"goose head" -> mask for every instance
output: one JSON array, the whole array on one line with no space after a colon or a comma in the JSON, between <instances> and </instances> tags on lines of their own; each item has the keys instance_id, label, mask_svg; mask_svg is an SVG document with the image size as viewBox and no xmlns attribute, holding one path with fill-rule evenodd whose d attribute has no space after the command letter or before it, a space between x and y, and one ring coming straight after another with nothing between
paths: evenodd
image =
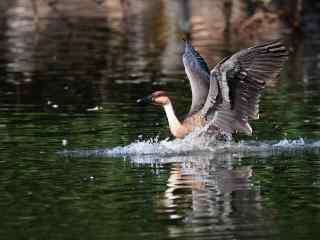
<instances>
[{"instance_id":1,"label":"goose head","mask_svg":"<svg viewBox=\"0 0 320 240\"><path fill-rule=\"evenodd\" d=\"M163 91L157 91L145 97L138 99L137 102L139 105L143 105L152 104L158 106L164 106L170 103L170 100L168 95L167 92Z\"/></svg>"}]
</instances>

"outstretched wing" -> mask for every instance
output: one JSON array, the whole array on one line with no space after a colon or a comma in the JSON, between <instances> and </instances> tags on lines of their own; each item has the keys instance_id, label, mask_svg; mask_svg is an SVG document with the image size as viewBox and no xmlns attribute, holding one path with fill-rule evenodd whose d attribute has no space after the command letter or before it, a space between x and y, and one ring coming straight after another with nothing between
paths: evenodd
<instances>
[{"instance_id":1,"label":"outstretched wing","mask_svg":"<svg viewBox=\"0 0 320 240\"><path fill-rule=\"evenodd\" d=\"M257 119L259 111L259 100L261 92L265 85L266 81L272 80L278 76L282 68L288 57L288 52L281 42L277 41L273 41L240 51L229 58L225 59L220 63L211 71L210 80L210 88L207 100L201 112L202 115L208 119L211 117L210 124L216 126L227 133L231 133L238 131L246 133L250 135L252 130L248 122L251 119Z\"/></svg>"},{"instance_id":2,"label":"outstretched wing","mask_svg":"<svg viewBox=\"0 0 320 240\"><path fill-rule=\"evenodd\" d=\"M209 69L204 59L200 55L192 46L190 40L186 39L185 42L185 51L183 55L183 61L186 73L189 80L191 86L192 96L192 103L188 115L191 115L199 111L204 105L209 91L210 81L210 74Z\"/></svg>"}]
</instances>

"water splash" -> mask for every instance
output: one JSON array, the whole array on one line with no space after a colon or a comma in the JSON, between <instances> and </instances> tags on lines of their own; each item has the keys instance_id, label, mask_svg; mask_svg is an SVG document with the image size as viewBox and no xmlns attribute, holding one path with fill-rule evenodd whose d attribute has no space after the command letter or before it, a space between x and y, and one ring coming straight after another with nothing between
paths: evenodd
<instances>
[{"instance_id":1,"label":"water splash","mask_svg":"<svg viewBox=\"0 0 320 240\"><path fill-rule=\"evenodd\" d=\"M146 140L138 140L126 146L118 146L114 148L99 149L93 150L74 150L72 151L66 150L61 153L72 156L95 156L118 157L123 157L133 159L142 159L147 162L158 159L165 158L169 161L170 157L196 156L203 155L223 154L228 153L232 154L261 155L267 155L286 152L301 151L305 151L309 150L316 151L320 151L320 140L308 140L301 138L291 140L287 139L268 141L242 141L238 142L232 141L219 141L211 137L190 135L182 139L171 140L167 139L161 140L157 137Z\"/></svg>"}]
</instances>

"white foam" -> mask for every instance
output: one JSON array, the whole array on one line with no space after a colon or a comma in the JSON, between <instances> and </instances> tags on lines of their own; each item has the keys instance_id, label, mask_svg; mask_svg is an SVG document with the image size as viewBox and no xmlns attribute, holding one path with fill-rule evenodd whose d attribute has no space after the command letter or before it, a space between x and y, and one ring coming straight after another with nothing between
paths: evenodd
<instances>
[{"instance_id":1,"label":"white foam","mask_svg":"<svg viewBox=\"0 0 320 240\"><path fill-rule=\"evenodd\" d=\"M279 141L279 142L273 145L275 147L289 147L302 146L306 145L306 144L303 138L298 138L300 139L292 140L284 139Z\"/></svg>"},{"instance_id":2,"label":"white foam","mask_svg":"<svg viewBox=\"0 0 320 240\"><path fill-rule=\"evenodd\" d=\"M167 139L161 140L157 137L152 139L144 140L138 140L126 146L118 146L114 148L99 149L93 150L82 150L64 151L63 154L81 156L98 156L121 157L127 157L131 159L144 159L148 162L157 159L165 157L169 160L170 157L185 156L190 156L227 153L238 154L249 154L268 155L280 152L302 150L320 150L320 140L307 140L300 138L291 140L289 139L284 139L276 141L242 141L238 142L230 141L217 141L211 137L194 135L190 135L183 139L179 139L171 140Z\"/></svg>"}]
</instances>

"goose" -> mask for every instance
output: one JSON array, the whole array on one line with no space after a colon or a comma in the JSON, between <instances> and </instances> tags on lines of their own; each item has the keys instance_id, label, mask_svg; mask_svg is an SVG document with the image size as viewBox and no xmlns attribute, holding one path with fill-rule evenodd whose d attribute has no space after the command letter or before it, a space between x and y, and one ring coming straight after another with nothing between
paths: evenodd
<instances>
[{"instance_id":1,"label":"goose","mask_svg":"<svg viewBox=\"0 0 320 240\"><path fill-rule=\"evenodd\" d=\"M274 79L279 76L280 72L288 58L288 52L285 46L278 40L269 41L246 49L241 50L230 56L223 59L210 71L206 62L201 56L193 47L190 39L186 39L184 52L182 58L186 74L191 87L192 99L190 110L184 120L180 121L175 113L171 99L166 91L157 91L136 101L141 105L151 104L163 107L168 121L170 131L173 136L177 138L183 138L192 132L197 128L205 127L210 134L231 136L236 133L243 133L251 136L253 131L249 123L249 120L259 119L259 101L262 89L265 87L266 82Z\"/></svg>"}]
</instances>

